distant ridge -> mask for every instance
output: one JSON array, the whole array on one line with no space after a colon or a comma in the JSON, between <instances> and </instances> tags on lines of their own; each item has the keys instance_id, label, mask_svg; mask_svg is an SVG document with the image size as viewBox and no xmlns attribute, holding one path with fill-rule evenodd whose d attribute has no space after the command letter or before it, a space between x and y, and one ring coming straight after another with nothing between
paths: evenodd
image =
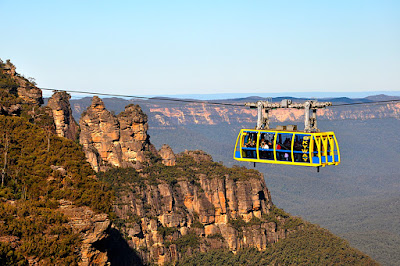
<instances>
[{"instance_id":1,"label":"distant ridge","mask_svg":"<svg viewBox=\"0 0 400 266\"><path fill-rule=\"evenodd\" d=\"M380 94L391 96L400 96L400 91L367 91L365 92L290 92L268 93L249 92L247 93L227 93L205 94L187 94L165 95L144 95L147 97L155 97L159 98L163 97L170 98L188 99L211 100L232 99L254 97L266 98L267 97L281 97L288 98L292 97L301 98L338 98L342 97L355 98L363 98L375 95L382 95Z\"/></svg>"},{"instance_id":2,"label":"distant ridge","mask_svg":"<svg viewBox=\"0 0 400 266\"><path fill-rule=\"evenodd\" d=\"M385 95L389 96L400 97L400 91L368 91L364 92L293 92L271 93L259 93L255 92L245 93L227 93L205 94L188 94L154 95L141 95L134 93L133 94L137 96L153 98L163 98L186 99L209 100L238 99L244 99L250 97L258 97L262 98L275 97L281 97L288 98L292 97L299 98L338 98L342 97L355 98L364 98L373 96L378 95ZM87 97L86 95L82 94L73 94L72 92L71 99L81 99ZM51 96L53 92L47 91L43 91L43 96L47 98Z\"/></svg>"}]
</instances>

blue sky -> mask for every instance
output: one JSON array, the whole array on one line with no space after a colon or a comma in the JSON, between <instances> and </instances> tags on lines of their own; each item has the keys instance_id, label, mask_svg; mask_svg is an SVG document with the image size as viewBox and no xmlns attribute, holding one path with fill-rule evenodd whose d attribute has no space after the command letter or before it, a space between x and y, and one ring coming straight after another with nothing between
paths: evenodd
<instances>
[{"instance_id":1,"label":"blue sky","mask_svg":"<svg viewBox=\"0 0 400 266\"><path fill-rule=\"evenodd\" d=\"M18 72L28 77L35 77L39 87L69 90L79 90L136 95L199 94L216 93L269 93L311 91L328 92L371 91L400 91L400 1L234 1L39 1L0 0L2 27L0 46L0 59L9 59L16 64Z\"/></svg>"}]
</instances>

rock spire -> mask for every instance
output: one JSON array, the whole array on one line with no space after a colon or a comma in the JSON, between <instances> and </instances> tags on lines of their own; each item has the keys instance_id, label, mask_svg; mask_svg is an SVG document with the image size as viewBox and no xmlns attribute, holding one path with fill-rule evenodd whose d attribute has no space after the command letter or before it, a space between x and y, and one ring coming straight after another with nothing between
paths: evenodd
<instances>
[{"instance_id":1,"label":"rock spire","mask_svg":"<svg viewBox=\"0 0 400 266\"><path fill-rule=\"evenodd\" d=\"M151 154L158 156L157 150L150 142L150 138L147 132L148 128L147 117L138 105L131 104L125 107L125 110L116 116L107 110L103 102L99 97L94 96L91 104L82 115L79 124L81 129L80 138L80 143L82 144L88 160L96 172L97 171L107 170L108 166L127 167L134 167L140 170L148 160L148 155Z\"/></svg>"},{"instance_id":2,"label":"rock spire","mask_svg":"<svg viewBox=\"0 0 400 266\"><path fill-rule=\"evenodd\" d=\"M60 91L54 93L48 102L48 106L52 111L53 116L56 129L56 132L58 136L67 138L72 140L76 140L79 128L72 115L72 112L69 100L71 96L65 92Z\"/></svg>"}]
</instances>

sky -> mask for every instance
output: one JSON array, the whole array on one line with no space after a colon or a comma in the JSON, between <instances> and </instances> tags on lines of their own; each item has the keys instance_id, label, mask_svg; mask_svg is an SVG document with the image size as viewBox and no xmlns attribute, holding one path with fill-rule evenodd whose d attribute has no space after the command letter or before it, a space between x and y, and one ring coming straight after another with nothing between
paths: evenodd
<instances>
[{"instance_id":1,"label":"sky","mask_svg":"<svg viewBox=\"0 0 400 266\"><path fill-rule=\"evenodd\" d=\"M223 0L181 1L118 1L63 1L39 1L0 0L2 27L0 35L0 58L4 61L9 58L17 67L17 71L27 77L34 77L39 87L63 90L77 90L134 95L158 95L236 93L334 92L400 91L400 1L339 0L335 1L250 1Z\"/></svg>"}]
</instances>

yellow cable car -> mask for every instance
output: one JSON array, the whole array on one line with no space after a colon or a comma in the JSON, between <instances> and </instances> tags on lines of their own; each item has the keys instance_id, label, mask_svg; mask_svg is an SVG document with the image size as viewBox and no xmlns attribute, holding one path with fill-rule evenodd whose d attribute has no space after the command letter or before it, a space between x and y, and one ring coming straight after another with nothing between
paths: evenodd
<instances>
[{"instance_id":1,"label":"yellow cable car","mask_svg":"<svg viewBox=\"0 0 400 266\"><path fill-rule=\"evenodd\" d=\"M251 108L258 108L257 115L258 116L256 129L242 129L239 134L236 142L234 154L234 159L240 161L278 164L317 167L319 172L319 167L324 167L328 165L338 165L340 162L340 153L338 143L336 138L334 132L319 132L317 125L317 109L331 106L332 102L318 102L315 100L309 100L303 103L294 103L289 99L284 99L279 103L275 103L268 101L259 101L256 103L246 103L245 105ZM280 126L275 129L269 129L269 111L278 108L293 108L305 110L305 124L304 131L298 131L296 125Z\"/></svg>"},{"instance_id":2,"label":"yellow cable car","mask_svg":"<svg viewBox=\"0 0 400 266\"><path fill-rule=\"evenodd\" d=\"M321 167L328 165L338 165L340 162L340 155L338 143L336 138L334 132L326 132L308 133L300 131L287 131L272 129L242 129L239 134L236 142L234 156L234 160L251 162L306 166Z\"/></svg>"}]
</instances>

